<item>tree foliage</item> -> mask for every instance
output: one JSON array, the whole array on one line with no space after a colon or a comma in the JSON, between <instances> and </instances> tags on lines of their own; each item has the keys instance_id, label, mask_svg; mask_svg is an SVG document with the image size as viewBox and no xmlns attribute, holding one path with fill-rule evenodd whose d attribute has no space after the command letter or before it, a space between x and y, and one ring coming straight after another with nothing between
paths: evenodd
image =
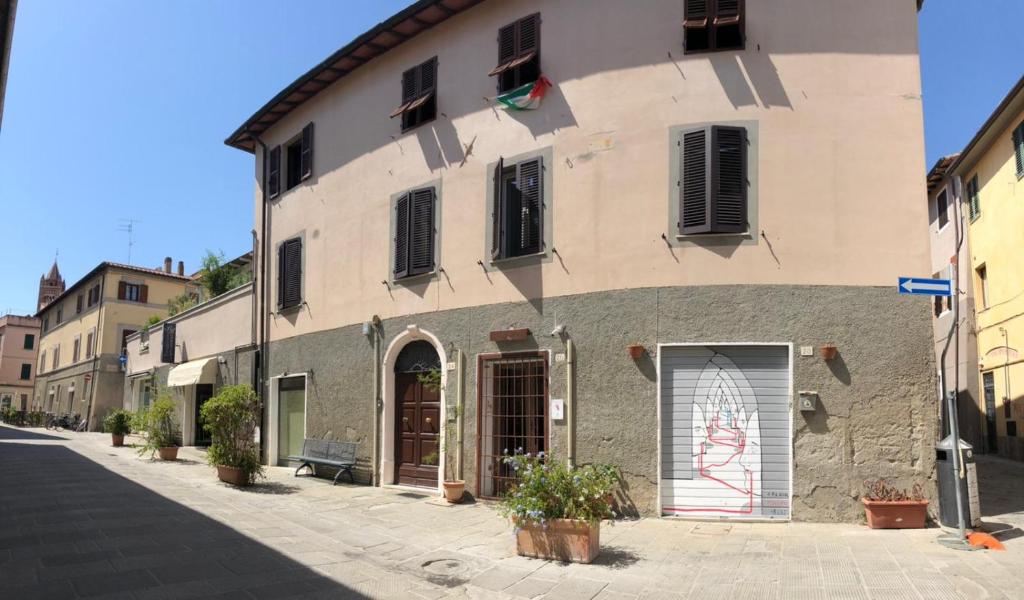
<instances>
[{"instance_id":1,"label":"tree foliage","mask_svg":"<svg viewBox=\"0 0 1024 600\"><path fill-rule=\"evenodd\" d=\"M226 262L223 253L215 253L209 249L203 259L199 279L207 293L208 297L212 299L250 281L251 275Z\"/></svg>"}]
</instances>

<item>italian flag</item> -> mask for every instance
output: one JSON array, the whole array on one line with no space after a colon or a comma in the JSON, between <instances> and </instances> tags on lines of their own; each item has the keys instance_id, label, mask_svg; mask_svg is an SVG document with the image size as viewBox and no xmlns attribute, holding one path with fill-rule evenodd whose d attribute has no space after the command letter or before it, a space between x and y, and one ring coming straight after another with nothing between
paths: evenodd
<instances>
[{"instance_id":1,"label":"italian flag","mask_svg":"<svg viewBox=\"0 0 1024 600\"><path fill-rule=\"evenodd\" d=\"M536 82L526 84L515 89L500 95L495 98L503 107L509 110L533 110L539 108L541 100L552 84L546 77L540 76Z\"/></svg>"}]
</instances>

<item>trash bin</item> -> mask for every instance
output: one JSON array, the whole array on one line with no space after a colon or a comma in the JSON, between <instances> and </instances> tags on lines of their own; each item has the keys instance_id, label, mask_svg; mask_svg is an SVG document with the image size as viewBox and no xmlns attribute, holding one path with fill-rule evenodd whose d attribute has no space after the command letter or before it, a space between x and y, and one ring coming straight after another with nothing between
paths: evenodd
<instances>
[{"instance_id":1,"label":"trash bin","mask_svg":"<svg viewBox=\"0 0 1024 600\"><path fill-rule=\"evenodd\" d=\"M939 508L939 520L942 525L948 527L958 527L958 521L955 486L958 479L954 466L953 449L953 439L951 434L936 444L936 464L938 480ZM980 506L978 492L977 476L972 445L961 439L960 446L966 477L960 481L965 512L965 523L968 528L978 525L980 521Z\"/></svg>"}]
</instances>

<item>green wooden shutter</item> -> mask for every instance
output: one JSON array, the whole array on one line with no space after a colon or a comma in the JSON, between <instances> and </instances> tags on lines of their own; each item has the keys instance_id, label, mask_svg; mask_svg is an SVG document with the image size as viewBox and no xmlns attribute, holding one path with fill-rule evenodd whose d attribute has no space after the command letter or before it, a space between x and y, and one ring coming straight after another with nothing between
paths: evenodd
<instances>
[{"instance_id":1,"label":"green wooden shutter","mask_svg":"<svg viewBox=\"0 0 1024 600\"><path fill-rule=\"evenodd\" d=\"M981 213L977 174L971 178L967 185L969 217L973 220L979 217Z\"/></svg>"},{"instance_id":2,"label":"green wooden shutter","mask_svg":"<svg viewBox=\"0 0 1024 600\"><path fill-rule=\"evenodd\" d=\"M411 198L407 192L396 200L395 209L394 268L394 279L400 279L409 275L409 221Z\"/></svg>"},{"instance_id":3,"label":"green wooden shutter","mask_svg":"<svg viewBox=\"0 0 1024 600\"><path fill-rule=\"evenodd\" d=\"M267 182L269 198L274 198L280 194L280 176L281 154L281 147L279 145L272 148L269 155L269 161Z\"/></svg>"},{"instance_id":4,"label":"green wooden shutter","mask_svg":"<svg viewBox=\"0 0 1024 600\"><path fill-rule=\"evenodd\" d=\"M300 152L300 180L304 180L310 177L312 173L313 155L313 138L314 126L311 121L303 128L302 132Z\"/></svg>"},{"instance_id":5,"label":"green wooden shutter","mask_svg":"<svg viewBox=\"0 0 1024 600\"><path fill-rule=\"evenodd\" d=\"M543 250L543 187L542 183L543 171L542 159L540 157L520 162L517 166L517 182L520 195L520 252L525 253L535 253Z\"/></svg>"},{"instance_id":6,"label":"green wooden shutter","mask_svg":"<svg viewBox=\"0 0 1024 600\"><path fill-rule=\"evenodd\" d=\"M161 362L166 363L175 363L176 329L176 325L173 323L164 323L162 331Z\"/></svg>"},{"instance_id":7,"label":"green wooden shutter","mask_svg":"<svg viewBox=\"0 0 1024 600\"><path fill-rule=\"evenodd\" d=\"M745 128L736 127L715 126L712 129L712 147L710 202L711 215L711 231L718 233L741 233L747 230L747 140Z\"/></svg>"},{"instance_id":8,"label":"green wooden shutter","mask_svg":"<svg viewBox=\"0 0 1024 600\"><path fill-rule=\"evenodd\" d=\"M502 175L504 168L503 158L499 157L493 173L493 181L492 224L492 236L491 255L492 259L497 259L502 257L504 253L503 249L505 236L504 225L505 201L502 184Z\"/></svg>"},{"instance_id":9,"label":"green wooden shutter","mask_svg":"<svg viewBox=\"0 0 1024 600\"><path fill-rule=\"evenodd\" d=\"M710 136L707 127L683 133L679 141L680 179L678 183L679 191L680 233L685 234L706 233L710 231L709 191L708 186L709 157L708 146Z\"/></svg>"},{"instance_id":10,"label":"green wooden shutter","mask_svg":"<svg viewBox=\"0 0 1024 600\"><path fill-rule=\"evenodd\" d=\"M409 274L414 275L431 272L434 267L434 226L435 192L434 188L425 188L411 192L409 227Z\"/></svg>"},{"instance_id":11,"label":"green wooden shutter","mask_svg":"<svg viewBox=\"0 0 1024 600\"><path fill-rule=\"evenodd\" d=\"M706 27L708 23L709 11L708 4L709 0L685 0L684 5L684 22L686 27L696 28L701 27Z\"/></svg>"},{"instance_id":12,"label":"green wooden shutter","mask_svg":"<svg viewBox=\"0 0 1024 600\"><path fill-rule=\"evenodd\" d=\"M1013 140L1016 168L1016 174L1018 178L1024 177L1024 121L1013 131Z\"/></svg>"},{"instance_id":13,"label":"green wooden shutter","mask_svg":"<svg viewBox=\"0 0 1024 600\"><path fill-rule=\"evenodd\" d=\"M284 264L283 275L283 308L298 306L302 301L302 239L296 238L283 243L284 253L283 260Z\"/></svg>"},{"instance_id":14,"label":"green wooden shutter","mask_svg":"<svg viewBox=\"0 0 1024 600\"><path fill-rule=\"evenodd\" d=\"M540 14L534 14L523 18L517 22L516 57L521 58L532 52L536 52L539 48L540 38L539 30L540 26Z\"/></svg>"}]
</instances>

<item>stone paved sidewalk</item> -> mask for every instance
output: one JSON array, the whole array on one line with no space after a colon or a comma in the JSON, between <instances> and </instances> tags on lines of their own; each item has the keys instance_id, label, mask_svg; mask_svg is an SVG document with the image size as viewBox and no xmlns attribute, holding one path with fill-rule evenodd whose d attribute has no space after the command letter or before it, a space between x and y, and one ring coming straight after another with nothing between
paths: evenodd
<instances>
[{"instance_id":1,"label":"stone paved sidewalk","mask_svg":"<svg viewBox=\"0 0 1024 600\"><path fill-rule=\"evenodd\" d=\"M449 507L431 498L399 490L340 485L333 488L327 480L292 477L289 469L273 468L266 482L244 491L220 484L197 450L183 448L179 462L165 463L139 458L131 448L110 448L108 436L0 428L0 598L16 600L35 598L418 598L700 599L873 599L1024 598L1024 538L1009 539L1007 553L950 551L934 543L940 530L876 532L852 525L698 523L653 518L602 526L602 557L593 565L567 565L517 557L509 526L486 503Z\"/></svg>"}]
</instances>

